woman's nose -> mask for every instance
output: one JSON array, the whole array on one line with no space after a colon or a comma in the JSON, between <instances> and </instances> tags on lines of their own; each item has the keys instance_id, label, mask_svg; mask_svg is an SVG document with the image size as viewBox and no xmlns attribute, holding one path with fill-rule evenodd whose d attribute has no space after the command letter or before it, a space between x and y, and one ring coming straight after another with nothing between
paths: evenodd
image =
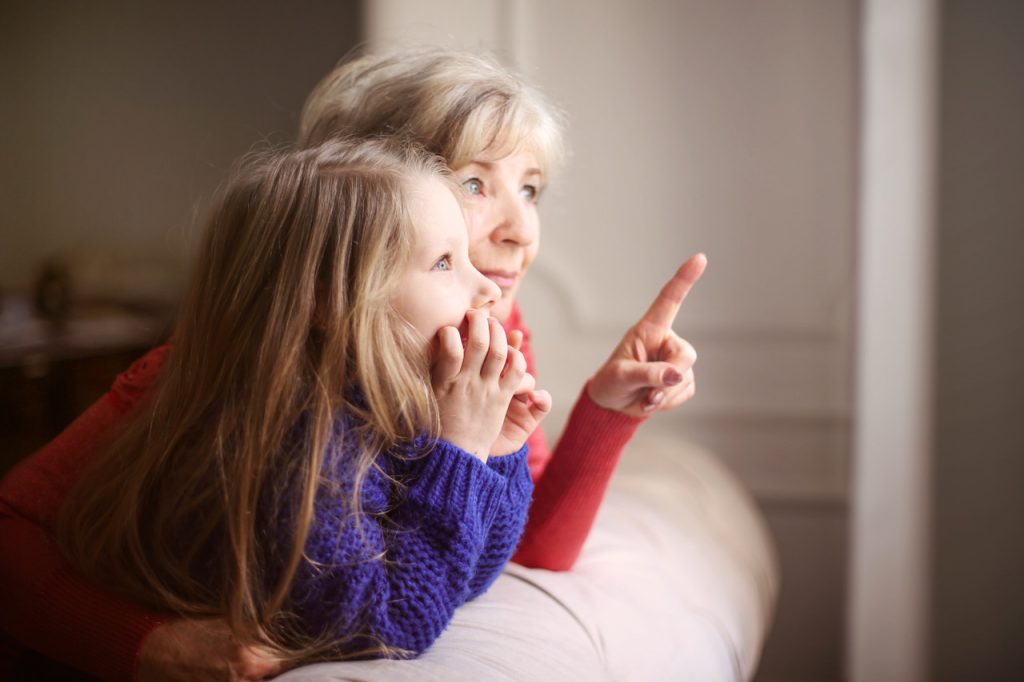
<instances>
[{"instance_id":1,"label":"woman's nose","mask_svg":"<svg viewBox=\"0 0 1024 682\"><path fill-rule=\"evenodd\" d=\"M524 247L531 245L536 240L538 230L536 221L531 220L528 204L517 192L505 192L497 202L497 224L491 232L492 241L511 243Z\"/></svg>"}]
</instances>

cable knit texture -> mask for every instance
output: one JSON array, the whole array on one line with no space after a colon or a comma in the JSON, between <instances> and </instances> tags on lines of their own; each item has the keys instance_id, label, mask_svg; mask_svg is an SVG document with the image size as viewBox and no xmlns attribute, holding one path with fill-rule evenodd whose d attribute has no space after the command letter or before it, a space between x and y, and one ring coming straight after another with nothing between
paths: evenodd
<instances>
[{"instance_id":1,"label":"cable knit texture","mask_svg":"<svg viewBox=\"0 0 1024 682\"><path fill-rule=\"evenodd\" d=\"M380 469L371 469L360 489L361 515L349 514L353 489L351 452L341 428L335 441L325 474L328 482L319 490L315 504L315 519L305 546L305 559L296 575L290 605L313 635L325 633L337 638L350 638L341 645L341 654L360 650L377 642L418 654L428 648L447 626L457 606L478 595L499 575L521 536L533 488L526 462L526 445L516 453L483 462L448 442L419 440L398 457L380 457ZM396 485L392 478L401 481L399 502L395 502ZM414 459L404 458L425 451Z\"/></svg>"}]
</instances>

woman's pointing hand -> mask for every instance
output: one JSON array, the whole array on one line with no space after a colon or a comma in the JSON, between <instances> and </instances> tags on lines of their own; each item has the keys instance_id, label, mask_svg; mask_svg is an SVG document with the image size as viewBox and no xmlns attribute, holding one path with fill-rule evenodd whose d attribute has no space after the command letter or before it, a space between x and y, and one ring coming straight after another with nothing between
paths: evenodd
<instances>
[{"instance_id":1,"label":"woman's pointing hand","mask_svg":"<svg viewBox=\"0 0 1024 682\"><path fill-rule=\"evenodd\" d=\"M664 286L644 316L628 330L609 358L588 383L588 396L599 406L636 417L646 416L654 412L672 409L692 397L695 392L693 366L697 358L694 347L673 331L672 324L686 296L703 273L707 264L707 257L701 253L688 259Z\"/></svg>"}]
</instances>

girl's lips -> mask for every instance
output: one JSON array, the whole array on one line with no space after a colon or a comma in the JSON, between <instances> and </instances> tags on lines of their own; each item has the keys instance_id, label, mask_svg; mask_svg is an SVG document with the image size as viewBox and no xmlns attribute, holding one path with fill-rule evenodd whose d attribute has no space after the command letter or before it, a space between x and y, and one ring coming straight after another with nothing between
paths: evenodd
<instances>
[{"instance_id":1,"label":"girl's lips","mask_svg":"<svg viewBox=\"0 0 1024 682\"><path fill-rule=\"evenodd\" d=\"M518 273L510 271L482 271L482 274L503 289L508 289L514 286L518 277Z\"/></svg>"}]
</instances>

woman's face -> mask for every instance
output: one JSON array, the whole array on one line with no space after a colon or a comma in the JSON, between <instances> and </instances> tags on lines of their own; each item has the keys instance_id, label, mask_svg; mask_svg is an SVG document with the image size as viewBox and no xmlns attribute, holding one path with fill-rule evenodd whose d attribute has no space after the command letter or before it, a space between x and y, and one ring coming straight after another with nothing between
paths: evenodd
<instances>
[{"instance_id":1,"label":"woman's face","mask_svg":"<svg viewBox=\"0 0 1024 682\"><path fill-rule=\"evenodd\" d=\"M520 150L500 159L477 159L454 171L467 193L464 209L469 230L469 256L475 268L500 288L501 295L491 313L503 322L508 318L522 279L539 250L539 226L537 203L543 178L536 156L531 150Z\"/></svg>"}]
</instances>

